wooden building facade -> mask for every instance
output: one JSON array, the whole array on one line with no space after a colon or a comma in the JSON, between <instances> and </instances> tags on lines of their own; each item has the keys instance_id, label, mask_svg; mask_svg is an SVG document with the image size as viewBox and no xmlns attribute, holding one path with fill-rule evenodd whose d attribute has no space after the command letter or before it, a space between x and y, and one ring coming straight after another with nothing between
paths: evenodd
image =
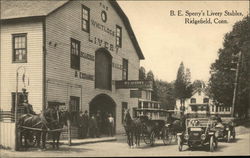
<instances>
[{"instance_id":1,"label":"wooden building facade","mask_svg":"<svg viewBox=\"0 0 250 158\"><path fill-rule=\"evenodd\" d=\"M19 84L18 90L20 93L22 88L27 88L29 103L33 105L35 112L39 113L47 106L49 101L58 101L73 114L72 124L77 129L78 112L88 110L90 114L94 114L98 111L101 111L103 115L110 113L115 117L116 127L116 132L123 132L122 121L122 112L126 108L138 107L138 99L130 97L130 89L117 89L115 81L128 80L138 80L139 72L140 62L144 57L139 46L128 19L116 1L101 0L101 1L69 0L63 1L2 1L1 18L1 24L0 85L0 109L6 111L10 111L15 104L16 78L17 69L19 68L19 76L18 80Z\"/></svg>"}]
</instances>

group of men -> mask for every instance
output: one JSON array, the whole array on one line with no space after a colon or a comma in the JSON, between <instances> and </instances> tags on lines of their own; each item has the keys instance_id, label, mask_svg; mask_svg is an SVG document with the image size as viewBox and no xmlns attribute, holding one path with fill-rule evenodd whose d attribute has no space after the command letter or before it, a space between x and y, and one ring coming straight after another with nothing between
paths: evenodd
<instances>
[{"instance_id":1,"label":"group of men","mask_svg":"<svg viewBox=\"0 0 250 158\"><path fill-rule=\"evenodd\" d=\"M91 114L89 118L88 112L87 110L83 113L84 112L80 112L79 123L79 138L87 138L88 136L92 138L99 137L100 137L101 133L105 134L105 133L109 135L107 136L113 136L114 134L114 118L111 113L105 115L105 116L100 114L102 113L99 111L98 110L96 114Z\"/></svg>"}]
</instances>

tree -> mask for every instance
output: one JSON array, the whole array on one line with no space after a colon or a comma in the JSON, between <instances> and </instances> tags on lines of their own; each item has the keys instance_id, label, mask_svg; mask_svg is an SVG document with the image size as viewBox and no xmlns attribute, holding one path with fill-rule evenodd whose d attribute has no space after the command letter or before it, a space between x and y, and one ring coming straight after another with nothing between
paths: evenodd
<instances>
[{"instance_id":1,"label":"tree","mask_svg":"<svg viewBox=\"0 0 250 158\"><path fill-rule=\"evenodd\" d=\"M192 83L193 89L194 90L201 88L205 88L206 86L204 81L200 80L196 80Z\"/></svg>"},{"instance_id":2,"label":"tree","mask_svg":"<svg viewBox=\"0 0 250 158\"><path fill-rule=\"evenodd\" d=\"M176 80L174 84L175 90L175 94L176 98L180 99L180 102L183 109L185 102L186 98L187 98L191 97L192 93L191 76L190 70L188 68L185 73L185 68L183 63L182 61L178 69L177 76Z\"/></svg>"},{"instance_id":3,"label":"tree","mask_svg":"<svg viewBox=\"0 0 250 158\"><path fill-rule=\"evenodd\" d=\"M173 111L175 103L174 88L174 83L169 83L165 81L159 80L155 80L156 90L157 88L157 94L158 98L161 103L161 108L166 109L172 109Z\"/></svg>"},{"instance_id":4,"label":"tree","mask_svg":"<svg viewBox=\"0 0 250 158\"><path fill-rule=\"evenodd\" d=\"M147 74L146 80L154 81L153 82L153 89L151 97L152 100L157 101L158 101L159 97L157 94L157 88L155 82L154 75L152 71L150 70Z\"/></svg>"},{"instance_id":5,"label":"tree","mask_svg":"<svg viewBox=\"0 0 250 158\"><path fill-rule=\"evenodd\" d=\"M236 72L231 70L236 68L236 64L239 60L240 65L239 69L238 88L237 86L238 91L236 97L236 102L235 111L240 115L247 116L247 111L250 105L249 101L250 85L250 53L249 49L250 35L250 20L249 15L242 20L235 23L231 32L225 34L224 38L223 47L218 50L218 59L211 65L210 70L210 74L211 74L209 82L210 92L213 98L218 104L226 106L232 106L232 102L234 89L234 84L235 80ZM241 50L241 59L239 53Z\"/></svg>"},{"instance_id":6,"label":"tree","mask_svg":"<svg viewBox=\"0 0 250 158\"><path fill-rule=\"evenodd\" d=\"M146 73L145 68L141 66L139 70L139 80L146 80Z\"/></svg>"}]
</instances>

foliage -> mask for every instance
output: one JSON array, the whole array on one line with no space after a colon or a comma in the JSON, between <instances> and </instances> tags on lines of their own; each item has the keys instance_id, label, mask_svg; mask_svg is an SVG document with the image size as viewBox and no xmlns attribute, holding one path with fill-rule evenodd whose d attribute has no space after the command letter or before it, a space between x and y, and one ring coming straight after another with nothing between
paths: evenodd
<instances>
[{"instance_id":1,"label":"foliage","mask_svg":"<svg viewBox=\"0 0 250 158\"><path fill-rule=\"evenodd\" d=\"M197 89L206 87L205 82L201 80L194 80L192 84L194 92L196 89Z\"/></svg>"},{"instance_id":2,"label":"foliage","mask_svg":"<svg viewBox=\"0 0 250 158\"><path fill-rule=\"evenodd\" d=\"M218 59L212 64L210 68L210 72L211 76L209 81L210 93L216 102L221 105L228 106L232 106L232 103L236 71L231 71L231 67L232 68L236 69L236 65L235 62L237 62L239 58L239 52L241 51L242 55L240 63L239 75L238 86L237 101L235 109L239 114L243 114L247 111L247 107L250 106L249 100L250 86L250 53L249 49L250 41L250 20L249 15L242 20L234 24L232 31L226 34L224 38L223 46L224 47L218 50Z\"/></svg>"},{"instance_id":3,"label":"foliage","mask_svg":"<svg viewBox=\"0 0 250 158\"><path fill-rule=\"evenodd\" d=\"M175 90L175 97L181 100L181 105L183 105L185 101L185 99L191 97L192 93L191 75L191 73L189 69L186 69L186 72L185 69L183 62L182 61L178 69L177 76L176 80L174 84Z\"/></svg>"},{"instance_id":4,"label":"foliage","mask_svg":"<svg viewBox=\"0 0 250 158\"><path fill-rule=\"evenodd\" d=\"M151 100L156 101L158 101L159 97L157 93L157 88L155 82L154 75L152 71L150 70L147 74L146 80L154 81L153 82L153 89L151 97Z\"/></svg>"},{"instance_id":5,"label":"foliage","mask_svg":"<svg viewBox=\"0 0 250 158\"><path fill-rule=\"evenodd\" d=\"M146 80L146 72L145 68L141 66L139 70L139 80Z\"/></svg>"},{"instance_id":6,"label":"foliage","mask_svg":"<svg viewBox=\"0 0 250 158\"><path fill-rule=\"evenodd\" d=\"M159 100L161 103L161 108L166 109L174 109L175 104L174 87L174 83L169 83L165 81L160 80L156 80L155 83L157 91L157 94L159 98Z\"/></svg>"}]
</instances>

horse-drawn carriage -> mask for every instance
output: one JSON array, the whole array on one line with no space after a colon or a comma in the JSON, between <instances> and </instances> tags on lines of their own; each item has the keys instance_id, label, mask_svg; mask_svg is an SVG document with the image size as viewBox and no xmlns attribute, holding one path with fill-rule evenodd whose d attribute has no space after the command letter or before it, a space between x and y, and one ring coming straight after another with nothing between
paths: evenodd
<instances>
[{"instance_id":1,"label":"horse-drawn carriage","mask_svg":"<svg viewBox=\"0 0 250 158\"><path fill-rule=\"evenodd\" d=\"M40 148L40 141L42 141L42 148L45 148L46 138L47 133L50 133L53 140L53 149L55 146L59 149L59 140L60 134L63 129L62 128L65 123L66 125L67 116L67 112L60 109L59 105L63 104L59 102L49 102L49 105L42 113L38 114L22 114L18 121L18 128L17 132L18 140L19 147L27 147L29 146L34 147L36 144L38 148L39 146ZM57 141L57 144L54 143Z\"/></svg>"},{"instance_id":2,"label":"horse-drawn carriage","mask_svg":"<svg viewBox=\"0 0 250 158\"><path fill-rule=\"evenodd\" d=\"M146 144L148 144L152 146L154 145L156 139L160 139L163 141L164 145L166 145L170 144L173 138L175 138L176 133L176 127L179 126L180 121L175 119L170 122L168 122L167 118L168 116L166 114L164 118L158 119L153 119L148 117L148 115L142 115L133 120L128 112L126 112L125 117L125 122L124 126L128 137L128 143L131 147L131 140L133 145L133 135L131 138L131 134L135 133L135 138L138 145L139 145L138 141L142 138ZM173 113L164 109L165 114L169 113ZM143 109L139 109L140 112ZM164 110L158 110L162 112Z\"/></svg>"}]
</instances>

